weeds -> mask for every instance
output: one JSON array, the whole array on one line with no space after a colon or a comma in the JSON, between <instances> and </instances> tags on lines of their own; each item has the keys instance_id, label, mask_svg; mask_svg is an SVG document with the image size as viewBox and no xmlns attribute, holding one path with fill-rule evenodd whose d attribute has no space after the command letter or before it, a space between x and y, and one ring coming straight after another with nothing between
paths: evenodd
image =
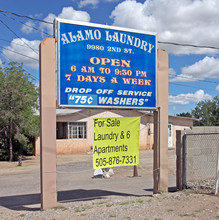
<instances>
[{"instance_id":1,"label":"weeds","mask_svg":"<svg viewBox=\"0 0 219 220\"><path fill-rule=\"evenodd\" d=\"M123 205L121 206L126 205L130 204L130 202L128 201L126 202L119 203L119 205Z\"/></svg>"},{"instance_id":2,"label":"weeds","mask_svg":"<svg viewBox=\"0 0 219 220\"><path fill-rule=\"evenodd\" d=\"M137 203L143 204L145 202L142 200L137 200Z\"/></svg>"},{"instance_id":3,"label":"weeds","mask_svg":"<svg viewBox=\"0 0 219 220\"><path fill-rule=\"evenodd\" d=\"M94 205L102 205L106 203L103 201L99 201L101 202L91 203Z\"/></svg>"},{"instance_id":4,"label":"weeds","mask_svg":"<svg viewBox=\"0 0 219 220\"><path fill-rule=\"evenodd\" d=\"M60 206L58 206L53 209L55 210L60 210L64 211L69 210L67 208Z\"/></svg>"},{"instance_id":5,"label":"weeds","mask_svg":"<svg viewBox=\"0 0 219 220\"><path fill-rule=\"evenodd\" d=\"M181 217L191 216L189 214L185 213L183 214L179 214L180 218Z\"/></svg>"},{"instance_id":6,"label":"weeds","mask_svg":"<svg viewBox=\"0 0 219 220\"><path fill-rule=\"evenodd\" d=\"M191 216L192 217L196 217L196 215L194 213L190 214L184 213L186 214L179 214L180 217L187 217Z\"/></svg>"},{"instance_id":7,"label":"weeds","mask_svg":"<svg viewBox=\"0 0 219 220\"><path fill-rule=\"evenodd\" d=\"M152 201L152 199L147 200L148 203L151 203Z\"/></svg>"}]
</instances>

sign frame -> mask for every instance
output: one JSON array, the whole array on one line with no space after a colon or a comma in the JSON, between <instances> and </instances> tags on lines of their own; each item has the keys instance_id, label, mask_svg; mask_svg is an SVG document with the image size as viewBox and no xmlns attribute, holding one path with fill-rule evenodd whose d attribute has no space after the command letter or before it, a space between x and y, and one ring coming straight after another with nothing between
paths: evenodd
<instances>
[{"instance_id":1,"label":"sign frame","mask_svg":"<svg viewBox=\"0 0 219 220\"><path fill-rule=\"evenodd\" d=\"M143 30L140 30L120 27L105 25L85 22L69 20L57 18L54 21L55 33L54 33L56 40L57 48L56 52L57 66L57 95L58 107L63 108L91 108L112 109L139 109L156 110L157 108L157 98L158 94L157 87L157 76L158 78L157 69L157 34L152 32L147 32ZM138 106L133 106L133 104L129 106L125 105L102 105L94 104L96 105L91 105L87 103L83 105L71 104L63 104L61 101L61 73L61 69L60 65L61 61L61 56L60 51L61 53L60 43L61 39L60 26L61 23L79 26L83 27L98 28L103 30L107 30L121 32L126 32L131 34L135 34L153 36L154 38L154 80L153 84L154 88L154 92L155 94L153 98L153 105L151 106L146 105L142 106L136 105ZM146 92L145 90L141 90L142 92ZM135 91L133 88L133 92ZM146 98L144 102L147 100Z\"/></svg>"}]
</instances>

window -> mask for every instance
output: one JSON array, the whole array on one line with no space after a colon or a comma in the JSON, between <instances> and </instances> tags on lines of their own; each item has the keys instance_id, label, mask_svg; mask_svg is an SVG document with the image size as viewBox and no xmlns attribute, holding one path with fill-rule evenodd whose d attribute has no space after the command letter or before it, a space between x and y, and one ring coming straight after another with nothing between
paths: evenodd
<instances>
[{"instance_id":1,"label":"window","mask_svg":"<svg viewBox=\"0 0 219 220\"><path fill-rule=\"evenodd\" d=\"M87 137L86 128L86 122L69 122L68 125L69 134L68 138L71 139L85 139Z\"/></svg>"},{"instance_id":2,"label":"window","mask_svg":"<svg viewBox=\"0 0 219 220\"><path fill-rule=\"evenodd\" d=\"M67 139L67 122L57 122L56 125L56 135L57 139Z\"/></svg>"}]
</instances>

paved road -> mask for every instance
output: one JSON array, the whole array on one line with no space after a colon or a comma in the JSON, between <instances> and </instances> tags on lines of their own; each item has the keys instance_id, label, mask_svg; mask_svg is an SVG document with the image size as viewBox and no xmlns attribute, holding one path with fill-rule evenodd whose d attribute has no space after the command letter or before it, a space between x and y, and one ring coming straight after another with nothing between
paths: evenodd
<instances>
[{"instance_id":1,"label":"paved road","mask_svg":"<svg viewBox=\"0 0 219 220\"><path fill-rule=\"evenodd\" d=\"M133 167L118 167L113 169L115 174L111 178L107 179L92 178L93 176L92 161L92 155L85 155L86 158L81 161L77 161L77 156L72 156L72 161L67 160L57 165L57 180L58 200L60 203L70 201L74 201L95 199L103 197L114 196L112 195L127 196L132 195L139 196L152 195L153 182L152 171L153 164L152 155L152 151L140 152L140 163L138 167L138 173L139 177L133 177ZM39 164L34 166L29 168L22 172L8 172L0 173L0 208L6 208L19 210L26 209L40 209L40 179ZM175 187L175 151L169 151L169 187Z\"/></svg>"}]
</instances>

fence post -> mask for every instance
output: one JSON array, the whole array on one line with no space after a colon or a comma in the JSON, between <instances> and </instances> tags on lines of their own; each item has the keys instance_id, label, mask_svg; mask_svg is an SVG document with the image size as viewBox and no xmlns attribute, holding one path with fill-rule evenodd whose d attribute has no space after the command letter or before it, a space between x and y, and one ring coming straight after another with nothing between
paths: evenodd
<instances>
[{"instance_id":1,"label":"fence post","mask_svg":"<svg viewBox=\"0 0 219 220\"><path fill-rule=\"evenodd\" d=\"M183 181L184 169L183 171L184 163L184 153L183 149L184 147L184 143L183 139L185 131L177 130L176 133L176 157L177 155L176 162L176 186L177 190L182 190L183 188Z\"/></svg>"},{"instance_id":2,"label":"fence post","mask_svg":"<svg viewBox=\"0 0 219 220\"><path fill-rule=\"evenodd\" d=\"M218 195L218 186L219 182L218 184L219 179L218 181L219 175L219 148L218 150L218 155L217 166L216 179L215 193L215 195Z\"/></svg>"}]
</instances>

